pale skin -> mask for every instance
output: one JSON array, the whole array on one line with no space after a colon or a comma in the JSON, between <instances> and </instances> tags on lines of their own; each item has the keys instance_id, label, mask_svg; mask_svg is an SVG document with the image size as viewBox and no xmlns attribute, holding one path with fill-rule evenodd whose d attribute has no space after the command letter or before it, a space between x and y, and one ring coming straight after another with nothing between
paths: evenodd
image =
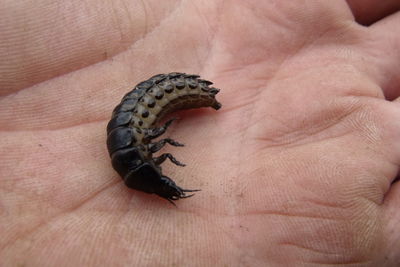
<instances>
[{"instance_id":1,"label":"pale skin","mask_svg":"<svg viewBox=\"0 0 400 267\"><path fill-rule=\"evenodd\" d=\"M351 266L400 266L400 184L395 182L400 162L400 18L398 1L350 1L297 1L41 1L26 1L2 1L0 29L0 95L0 259L4 266ZM218 112L211 109L178 112L179 118L164 135L186 144L184 148L167 146L160 152L169 152L188 166L182 168L167 162L163 164L163 172L184 188L203 190L190 198L177 201L177 207L156 196L128 189L112 168L105 144L105 129L113 108L135 84L155 74L172 71L194 73L212 81L222 91L216 96L223 106ZM368 28L357 23L371 24Z\"/></svg>"}]
</instances>

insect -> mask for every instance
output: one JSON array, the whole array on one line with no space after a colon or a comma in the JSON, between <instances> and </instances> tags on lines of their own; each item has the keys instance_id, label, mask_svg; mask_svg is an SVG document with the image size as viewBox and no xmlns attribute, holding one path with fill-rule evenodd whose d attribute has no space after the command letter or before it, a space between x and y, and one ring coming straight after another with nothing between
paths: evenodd
<instances>
[{"instance_id":1,"label":"insect","mask_svg":"<svg viewBox=\"0 0 400 267\"><path fill-rule=\"evenodd\" d=\"M177 110L205 107L211 107L217 110L222 106L214 97L220 90L209 86L213 83L199 78L201 76L175 72L167 74L158 74L136 85L134 89L126 94L122 99L120 104L113 110L112 117L107 126L107 145L113 167L123 179L128 187L151 194L153 193L167 200L174 205L173 201L193 196L185 193L200 191L180 188L171 178L164 175L160 166L166 159L179 166L185 166L169 153L165 153L153 158L153 154L168 144L179 147L184 145L168 137L151 143L152 140L164 134L174 119L169 120L161 126L156 126L165 115Z\"/></svg>"}]
</instances>

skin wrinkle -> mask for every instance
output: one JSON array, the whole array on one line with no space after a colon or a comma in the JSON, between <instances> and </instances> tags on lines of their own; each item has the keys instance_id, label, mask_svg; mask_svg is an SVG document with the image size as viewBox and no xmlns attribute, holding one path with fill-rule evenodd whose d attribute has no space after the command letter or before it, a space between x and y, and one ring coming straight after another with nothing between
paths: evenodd
<instances>
[{"instance_id":1,"label":"skin wrinkle","mask_svg":"<svg viewBox=\"0 0 400 267\"><path fill-rule=\"evenodd\" d=\"M7 246L11 246L20 240L22 240L32 235L39 230L44 228L60 218L66 214L70 214L78 210L82 207L88 202L94 199L103 192L109 188L121 182L120 180L115 179L113 182L113 180L108 184L96 191L89 195L78 204L60 212L55 214L49 218L44 218L35 225L21 233L15 238L4 244L4 246L0 247L0 251L5 249Z\"/></svg>"},{"instance_id":2,"label":"skin wrinkle","mask_svg":"<svg viewBox=\"0 0 400 267\"><path fill-rule=\"evenodd\" d=\"M281 216L285 217L289 217L305 219L312 219L328 221L335 221L335 222L339 220L341 221L345 221L347 219L345 218L339 218L327 216L314 216L310 214L305 214L299 213L297 214L292 211L285 213L287 212L276 210L250 210L243 213L239 212L234 215L245 217L246 216L276 216L281 217Z\"/></svg>"},{"instance_id":3,"label":"skin wrinkle","mask_svg":"<svg viewBox=\"0 0 400 267\"><path fill-rule=\"evenodd\" d=\"M111 10L114 15L115 20L118 21L118 20L120 16L118 15L117 8L114 4L115 4L114 0L113 2L111 2L112 7ZM125 38L124 37L123 30L121 26L121 23L116 22L115 24L116 24L118 28L118 32L120 33L120 39L122 42ZM126 12L126 16L128 19L131 25L133 25L135 24L133 19L132 18L130 13L128 12ZM124 10L129 10L127 5L126 5L125 1L121 1L122 5L124 6ZM104 59L105 60L107 60L109 57L107 52L106 50L106 55ZM146 19L146 13L145 15L145 21ZM121 51L121 52L122 53L124 50ZM126 49L128 49L127 47ZM147 31L147 28L146 29Z\"/></svg>"},{"instance_id":4,"label":"skin wrinkle","mask_svg":"<svg viewBox=\"0 0 400 267\"><path fill-rule=\"evenodd\" d=\"M303 245L299 244L298 244L291 242L285 241L287 242L281 242L276 245L281 246L291 246L302 249L316 253L321 254L326 256L327 255L332 255L341 256L340 253L333 252L329 252L321 250L316 249L311 247L307 247Z\"/></svg>"},{"instance_id":5,"label":"skin wrinkle","mask_svg":"<svg viewBox=\"0 0 400 267\"><path fill-rule=\"evenodd\" d=\"M244 148L242 146L236 155L234 162L237 162L236 167L236 172L239 177L246 176L242 174L246 173L244 172L242 167L240 155L241 155L245 154L243 152ZM252 105L250 106L251 108L247 112L248 115L243 114L242 118L247 120L246 121L248 122L253 120L252 119L255 114L254 110L256 109L256 105ZM234 214L238 214L237 210L238 210L240 206L241 198L236 196L233 200L233 204L231 205L231 209ZM244 131L240 131L240 138L239 142L242 143L247 139L246 134L248 134L248 132ZM255 88L256 90L254 94L255 96L260 94L261 88ZM238 183L235 191L240 191L240 183ZM240 221L239 216L234 224L238 225Z\"/></svg>"},{"instance_id":6,"label":"skin wrinkle","mask_svg":"<svg viewBox=\"0 0 400 267\"><path fill-rule=\"evenodd\" d=\"M197 3L193 3L193 5L196 11L196 13L200 15L203 19L202 21L207 25L206 29L209 34L205 35L207 36L207 43L205 46L208 48L206 49L207 53L204 57L205 58L204 60L200 60L198 53L196 53L198 60L196 61L200 63L199 72L201 74L205 73L206 71L212 64L211 64L214 52L215 42L215 38L216 34L219 30L219 24L218 22L214 24L216 26L212 26L211 24L204 13L200 12L200 10L198 7ZM216 15L216 20L219 21L220 17L218 10L218 6L217 9L215 17ZM210 80L213 80L214 77L210 77ZM210 76L206 74L205 76ZM209 64L206 63L211 63Z\"/></svg>"},{"instance_id":7,"label":"skin wrinkle","mask_svg":"<svg viewBox=\"0 0 400 267\"><path fill-rule=\"evenodd\" d=\"M14 129L10 123L9 119L10 115L5 117L6 123L6 128L1 129L7 131L12 131L17 130L22 128L22 131L29 130L39 130L45 127L48 129L57 129L68 128L69 126L73 127L78 125L82 125L82 123L91 123L87 117L81 120L77 123L70 123L65 126L55 126L60 124L60 122L64 123L64 122L69 120L48 121L44 121L45 117L38 118L37 120L32 122L29 128L25 128L25 125L29 125L28 121L25 117L30 114L23 114L26 115L22 118L27 121L26 123L18 122L16 123L14 120ZM37 107L37 113L43 112L43 109L47 109L49 107L40 106L35 106L35 112ZM43 93L39 86L33 87L40 90L34 100L40 99L40 94ZM18 95L14 96L8 96L2 99L5 101L12 101L12 99L6 99L9 98L14 98ZM31 101L33 97L24 96L24 100L27 99L26 101ZM22 107L22 112L26 112L27 107ZM23 101L14 107L19 106L26 103ZM70 114L66 113L65 116L72 116L76 113ZM104 119L96 119L92 121L94 122L99 121ZM92 106L90 102L86 104L88 107ZM53 107L49 108L55 109L56 105L52 103ZM32 104L28 102L28 107L32 107ZM90 98L89 94L83 96ZM69 105L75 105L73 102ZM70 112L71 108L66 112ZM108 113L104 115L108 117ZM31 91L34 88L30 88ZM110 110L112 110L111 107L110 105ZM70 98L68 95L66 97ZM52 100L54 101L54 99L49 99ZM81 111L84 112L85 110ZM104 120L107 118L105 117ZM59 101L59 99L56 100ZM19 92L22 93L24 92Z\"/></svg>"},{"instance_id":8,"label":"skin wrinkle","mask_svg":"<svg viewBox=\"0 0 400 267\"><path fill-rule=\"evenodd\" d=\"M140 45L145 41L151 37L153 37L158 34L157 33L157 32L162 30L162 26L165 26L162 24L167 24L167 21L169 24L171 19L172 20L179 15L180 15L180 13L183 9L182 3L184 3L184 1L180 1L179 4L177 4L175 9L168 15L170 16L165 17L159 25L153 29L152 30L152 31L147 33L145 37L141 39L141 42L137 42L133 44L132 44L131 48L133 49L135 48L139 48L138 45ZM174 70L176 71L181 71L179 68L177 69Z\"/></svg>"},{"instance_id":9,"label":"skin wrinkle","mask_svg":"<svg viewBox=\"0 0 400 267\"><path fill-rule=\"evenodd\" d=\"M103 61L106 59L111 58L128 50L136 43L141 41L141 40L146 38L146 36L150 34L156 30L162 25L163 21L167 20L171 16L173 15L176 9L179 9L180 3L176 4L177 7L164 16L166 17L160 19L159 24L155 24L151 29L148 25L148 17L147 19L148 14L146 10L146 4L141 0L146 17L145 16L145 21L146 25L145 30L142 36L127 46L122 50L115 54L111 55L106 51L107 57L103 57L96 61L89 64L85 66L81 66L75 69L68 70L67 72L62 72L56 76L52 76L51 78L55 78L66 75L73 72L76 72L82 69L86 68ZM44 82L50 78L49 76L47 78L34 84L31 84L27 87L20 88L3 94L0 93L0 99L6 96L13 95L17 93L22 90L28 89L32 86L40 84ZM124 39L121 30L120 24L116 24L120 27L119 28L120 35L122 40ZM132 25L132 21L129 12L126 13L130 19ZM33 70L37 69L32 67ZM115 11L115 8L111 9Z\"/></svg>"},{"instance_id":10,"label":"skin wrinkle","mask_svg":"<svg viewBox=\"0 0 400 267\"><path fill-rule=\"evenodd\" d=\"M220 43L225 43L223 39L227 39L229 36L223 36L226 35L224 31L223 27L219 26L224 24L224 17L221 15L217 16L217 22L216 24L218 28L217 28L215 36L219 35L224 37L220 40L216 38L212 38L215 40L214 43L212 54L216 54L217 52L217 46L219 51L220 49L218 45ZM210 61L211 62L219 66L219 73L221 73L221 75L229 70L236 69L241 70L243 66L237 66L230 64L225 65L227 66L220 66L220 60L216 61L215 62L213 57ZM231 9L232 9L232 5L226 1L222 1L221 5L219 5L219 9L216 14L222 14L223 14L222 10ZM226 54L230 54L229 47L228 50L224 49L223 48L223 53ZM225 42L228 43L230 42Z\"/></svg>"},{"instance_id":11,"label":"skin wrinkle","mask_svg":"<svg viewBox=\"0 0 400 267\"><path fill-rule=\"evenodd\" d=\"M363 107L360 106L358 107L350 108L347 112L338 119L337 122L332 122L332 124L331 126L335 126L335 125L340 123L342 121L347 117L358 110L359 110ZM323 130L318 131L315 133L311 133L312 136L318 133L328 129L328 128L332 128L330 126L328 123L328 126L323 128L321 129ZM258 123L254 123L255 126ZM306 134L309 135L310 133L308 133ZM262 138L261 139L262 141Z\"/></svg>"},{"instance_id":12,"label":"skin wrinkle","mask_svg":"<svg viewBox=\"0 0 400 267\"><path fill-rule=\"evenodd\" d=\"M370 79L365 75L363 71L356 68L355 64L351 64L344 62L342 58L339 58L330 56L329 60L326 60L325 56L319 55L319 58L323 57L323 60L319 59L322 62L315 64L315 63L311 66L306 66L308 70L303 70L297 75L298 79L304 78L305 75L313 75L317 69L326 69L330 67L334 67L333 71L340 67L342 71L344 69L353 74L353 76L361 76L363 79L363 83L359 82L362 86L364 90L362 91L352 87L345 90L341 88L336 88L331 85L332 89L326 93L328 93L335 97L340 96L369 96L375 98L381 96L383 96L381 88L375 85L375 82ZM293 77L293 75L287 71L280 74L279 78L275 77L272 81L276 83L288 81L292 80L297 77ZM287 66L287 68L291 67L297 70L299 64L303 63L301 59L300 63L294 59L292 65ZM371 86L374 90L370 90ZM311 58L311 55L306 55ZM336 89L333 93L333 89ZM340 91L337 89L342 89Z\"/></svg>"},{"instance_id":13,"label":"skin wrinkle","mask_svg":"<svg viewBox=\"0 0 400 267\"><path fill-rule=\"evenodd\" d=\"M233 73L231 72L239 72L239 75L242 70L243 70L243 66L246 65L246 69L252 66L256 66L261 65L267 61L263 59L260 59L250 63L246 62L241 65L237 66L230 65L230 66L226 68L224 67L221 71L224 75L228 75ZM275 79L280 69L283 69L287 60L288 60L290 56L291 55L287 54L275 64L277 64L277 66L273 69L268 71L268 76L269 74L268 80L271 82L275 81ZM259 90L262 88L258 88ZM295 53L291 54L294 55Z\"/></svg>"},{"instance_id":14,"label":"skin wrinkle","mask_svg":"<svg viewBox=\"0 0 400 267\"><path fill-rule=\"evenodd\" d=\"M92 199L101 192L110 187L120 181L118 180L120 179L113 181L112 179L110 184L105 184L101 189L96 192L91 196L90 195L86 198L84 202L80 203L74 207L71 208L65 211L59 213L55 215L55 217L59 217L63 214L67 212L72 212L77 209L82 205L91 199ZM28 233L26 234L30 234L32 233L39 227L46 224L44 221L45 219L47 222L48 218L43 219L38 225L31 228L27 230ZM13 243L19 240L19 239L23 239L26 235L21 236L23 237L16 238L16 240L10 242L5 245ZM50 201L50 205L52 203L48 198L47 201Z\"/></svg>"},{"instance_id":15,"label":"skin wrinkle","mask_svg":"<svg viewBox=\"0 0 400 267\"><path fill-rule=\"evenodd\" d=\"M376 44L377 40L381 39L388 38L385 34L379 31L380 29L379 24L373 27L379 36L377 39L376 36L370 36L371 41L368 42L368 46L366 45L362 48L370 54L370 68L372 68L374 72L374 79L376 83L380 85L382 93L386 99L394 103L398 102L395 100L397 96L398 84L400 80L400 76L396 72L397 67L386 69L385 73L380 73L380 68L382 68L382 50L389 54L391 59L396 62L400 62L399 60L396 60L396 56L399 52L399 45L394 42L392 46L379 47L379 49L376 48ZM372 47L375 46L375 48Z\"/></svg>"},{"instance_id":16,"label":"skin wrinkle","mask_svg":"<svg viewBox=\"0 0 400 267\"><path fill-rule=\"evenodd\" d=\"M357 193L359 194L350 193L352 192L347 192L347 195L353 195L366 200L371 203L371 204L380 206L383 205L383 198L376 198L375 195L370 196L369 194L368 197L363 196L363 194ZM378 185L381 190L379 191L382 192L378 195L383 195L384 193L388 191L390 184L389 182L385 180L386 181L382 183L377 185L374 184L369 186L372 189L376 188ZM352 207L347 205L346 205L346 207ZM372 173L371 175L376 175ZM355 190L354 190L355 192L357 191Z\"/></svg>"},{"instance_id":17,"label":"skin wrinkle","mask_svg":"<svg viewBox=\"0 0 400 267\"><path fill-rule=\"evenodd\" d=\"M303 139L295 140L295 142L292 141L294 140L290 140L285 142L276 142L275 138L256 138L253 140L260 141L269 141L273 143L274 144L266 144L263 146L259 146L260 150L270 149L271 148L275 148L281 146L280 150L284 150L290 148L296 148L309 145L312 141L308 142ZM323 139L318 140L319 143L326 143L326 141L330 140L334 140L342 137L351 135L351 134L350 130L349 132L345 132L341 134L333 136L327 137ZM314 134L317 134L326 129L324 129L321 131L319 131ZM318 143L316 142L318 141L313 141L314 144ZM328 130L331 127L327 127Z\"/></svg>"},{"instance_id":18,"label":"skin wrinkle","mask_svg":"<svg viewBox=\"0 0 400 267\"><path fill-rule=\"evenodd\" d=\"M224 7L226 0L222 0L220 5L217 5L215 13L215 22L212 28L211 24L208 19L203 19L203 21L205 20L207 25L208 25L207 29L210 29L209 33L210 33L208 44L208 48L207 49L208 53L206 56L207 59L204 62L203 67L200 67L200 73L204 73L209 74L205 71L208 69L212 69L214 67L212 67L216 53L215 49L216 47L217 39L216 37L221 30L221 18L222 14L221 10ZM196 10L198 10L198 7L195 3ZM205 18L204 14L201 15ZM199 13L199 11L196 12ZM211 73L213 73L212 70Z\"/></svg>"},{"instance_id":19,"label":"skin wrinkle","mask_svg":"<svg viewBox=\"0 0 400 267\"><path fill-rule=\"evenodd\" d=\"M275 144L266 144L263 148L283 146L282 149L291 148L306 145L310 143L311 141L308 142L304 139L309 139L310 137L314 137L321 133L325 132L329 129L331 129L336 126L342 123L347 118L357 111L361 109L361 107L357 106L345 113L339 117L334 121L330 122L330 121L326 122L326 125L321 126L311 132L303 133L301 136L294 131L296 129L291 129L290 135L298 136L295 139L291 138L285 142L280 142L279 139L286 140L286 134L282 134L277 137L279 138L273 137L266 138L262 137L257 137L253 140L267 141L271 141ZM344 132L341 134L328 137L324 137L323 139L319 139L319 142L324 141L331 139L335 139L341 137L351 134L353 131L348 130L348 132ZM275 118L271 117L281 123L285 127L289 127L286 125L276 117ZM303 129L297 130L303 132Z\"/></svg>"},{"instance_id":20,"label":"skin wrinkle","mask_svg":"<svg viewBox=\"0 0 400 267\"><path fill-rule=\"evenodd\" d=\"M347 23L341 23L340 27L334 28L328 28L320 35L316 39L311 41L306 47L305 43L295 54L294 52L291 58L295 62L295 56L301 52L307 51L311 51L315 50L315 47L324 47L325 44L329 44L330 47L332 44L327 36L332 36L333 33L340 32L340 39L336 38L335 41L336 43L340 43L340 47L344 45L352 47L352 46L360 44L366 37L362 38L360 33L354 33L354 28L358 28L349 22ZM365 73L365 67L361 68L361 65L365 63L362 60L362 59L355 61L355 56L349 58L348 55L333 58L342 64L343 64L343 58L347 61L354 60L350 63L349 61L348 65L358 70L358 73ZM322 64L320 67L325 67L331 65L333 61L329 61ZM350 33L352 38L347 38ZM340 55L340 53L335 53L335 55ZM357 59L361 56L357 55ZM331 54L328 55L332 58Z\"/></svg>"},{"instance_id":21,"label":"skin wrinkle","mask_svg":"<svg viewBox=\"0 0 400 267\"><path fill-rule=\"evenodd\" d=\"M33 128L35 129L23 129L19 130L15 129L10 130L6 129L0 129L2 132L6 132L25 133L23 132L29 133L33 131L37 132L35 133L55 132L61 131L69 129L80 128L87 126L101 124L106 124L106 121L110 119L104 118L106 119L95 120L83 123L77 123L66 126L56 127L46 127L46 129L45 130L39 129ZM110 115L111 117L111 112Z\"/></svg>"},{"instance_id":22,"label":"skin wrinkle","mask_svg":"<svg viewBox=\"0 0 400 267\"><path fill-rule=\"evenodd\" d=\"M340 253L332 253L314 248L303 245L292 243L294 242L283 242L278 244L287 244L292 245L299 248L309 250L313 252L317 252L318 253L326 255L324 256L333 255L339 255L340 257ZM345 222L346 218L343 218L342 221ZM318 217L317 217L316 219L322 219ZM325 220L328 218L321 218ZM335 221L337 221L337 219L332 219ZM356 261L356 262L360 261L360 259ZM309 217L304 217L307 218ZM371 261L370 259L369 261ZM313 262L312 260L311 262Z\"/></svg>"},{"instance_id":23,"label":"skin wrinkle","mask_svg":"<svg viewBox=\"0 0 400 267\"><path fill-rule=\"evenodd\" d=\"M317 266L356 266L354 267L368 266L368 264L372 264L374 262L371 260L359 261L355 260L354 261L342 262L338 264L339 263L328 263L320 261L312 261L311 264L317 264Z\"/></svg>"},{"instance_id":24,"label":"skin wrinkle","mask_svg":"<svg viewBox=\"0 0 400 267\"><path fill-rule=\"evenodd\" d=\"M140 1L144 11L144 19L145 17L144 22L145 20L144 25L144 33L142 38L139 39L145 39L146 36L149 31L148 28L149 27L148 24L148 13L145 2L146 1L142 0ZM158 26L162 24L163 23L159 23L159 25ZM172 11L171 13L173 13ZM168 17L167 15L166 17Z\"/></svg>"},{"instance_id":25,"label":"skin wrinkle","mask_svg":"<svg viewBox=\"0 0 400 267\"><path fill-rule=\"evenodd\" d=\"M276 82L278 75L280 72L280 70L285 69L285 65L286 65L288 60L294 58L296 54L298 54L306 49L308 49L313 46L313 44L317 42L318 40L323 38L325 34L329 33L330 29L328 28L321 36L319 39L314 40L306 39L303 43L303 44L299 46L299 48L294 51L290 54L286 54L286 56L280 60L276 67L269 76L269 83ZM260 65L265 62L265 59L260 58L258 61L249 63L250 62L246 62L246 67L257 65ZM226 70L228 69L223 70L224 73L228 73L233 71L231 70L239 71L239 73L242 69L242 67L237 66L234 68L230 67L230 69ZM259 94L261 90L268 90L267 88L261 89L261 87L257 87ZM228 111L229 109L233 109L235 108L229 107L228 106ZM289 76L285 78L293 78ZM278 79L281 80L282 78Z\"/></svg>"},{"instance_id":26,"label":"skin wrinkle","mask_svg":"<svg viewBox=\"0 0 400 267\"><path fill-rule=\"evenodd\" d=\"M220 226L213 220L206 217L207 216L209 217L209 213L208 212L204 213L200 212L192 213L195 215L199 218L205 221L207 221L207 223L212 225L214 228L218 229L219 234L220 233L223 233L226 237L227 239L231 240L234 245L238 248L240 248L240 245L238 245L238 242L232 234L224 228L225 225ZM228 216L230 221L231 219L231 215L227 215L227 218ZM184 211L185 213L187 212L185 211ZM206 213L207 215L205 215Z\"/></svg>"},{"instance_id":27,"label":"skin wrinkle","mask_svg":"<svg viewBox=\"0 0 400 267\"><path fill-rule=\"evenodd\" d=\"M206 215L209 216L210 212L206 211L208 212L199 212L197 213L197 217L199 217L206 221L217 229L219 233L223 233L227 239L231 241L230 244L234 244L234 246L237 250L235 254L233 255L236 255L236 260L232 262L241 262L245 256L249 254L249 253L242 249L243 247L240 240L234 235L233 235L223 227L226 225L221 226L216 223L212 220L208 219L205 218L204 214L208 214ZM223 214L219 213L219 215L223 215L227 219L227 224L230 225L232 221L234 221L233 226L237 228L238 225L240 229L241 227L239 221L233 218L237 215L227 214Z\"/></svg>"},{"instance_id":28,"label":"skin wrinkle","mask_svg":"<svg viewBox=\"0 0 400 267\"><path fill-rule=\"evenodd\" d=\"M234 240L232 235L227 232L225 228L222 227L224 226L220 226L216 223L215 223L213 219L207 218L208 216L209 218L208 212L207 215L202 213L197 213L192 215L196 215L196 216L195 220L197 221L202 220L206 222L219 231L215 231L215 232L222 233L226 239L233 241L228 243L230 244L236 244L235 240ZM184 211L183 212L181 208L177 208L171 207L171 209L175 210L179 213L187 213L187 210Z\"/></svg>"},{"instance_id":29,"label":"skin wrinkle","mask_svg":"<svg viewBox=\"0 0 400 267\"><path fill-rule=\"evenodd\" d=\"M268 211L262 210L264 211L247 211L244 213L237 212L234 214L230 214L218 213L218 215L221 215L229 218L229 221L232 221L232 217L233 217L237 216L238 218L242 217L253 216L266 216L264 215L271 216L269 215L278 216L284 216L301 218L308 219L326 220L331 221L329 220L337 221L339 220L344 222L347 218L336 218L330 217L316 216L312 216L304 214L295 214L285 213L277 210L275 211L271 211L273 210ZM240 223L236 223L235 225L240 225ZM318 252L326 254L326 251L325 253L320 251ZM240 244L236 246L240 248Z\"/></svg>"},{"instance_id":30,"label":"skin wrinkle","mask_svg":"<svg viewBox=\"0 0 400 267\"><path fill-rule=\"evenodd\" d=\"M247 213L246 211L246 214L240 214L240 216L251 216L268 215L287 216L293 217L297 217L301 218L308 219L310 218L309 216L305 216L299 215L301 216L295 215L291 215L279 212L277 213L273 212L273 213L266 212L268 213L262 212L253 212ZM326 256L329 255L340 255L340 253L331 253L313 248L299 245L292 243L293 246L303 248L301 249L306 249L313 252L317 252ZM338 219L339 218L331 219L333 218L323 217L312 217L311 218L316 219L330 220L337 221ZM277 243L277 245L285 244L285 242L281 243ZM345 218L339 220L345 222ZM291 242L287 242L288 245ZM353 262L357 262L359 261L355 261ZM366 261L364 262L368 262L370 261Z\"/></svg>"}]
</instances>

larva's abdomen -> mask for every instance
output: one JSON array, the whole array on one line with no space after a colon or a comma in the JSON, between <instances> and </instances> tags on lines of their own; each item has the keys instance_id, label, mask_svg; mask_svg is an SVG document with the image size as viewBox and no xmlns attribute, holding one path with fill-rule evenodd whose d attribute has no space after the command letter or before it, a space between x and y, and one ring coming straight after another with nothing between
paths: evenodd
<instances>
[{"instance_id":1,"label":"larva's abdomen","mask_svg":"<svg viewBox=\"0 0 400 267\"><path fill-rule=\"evenodd\" d=\"M218 110L221 106L215 98L215 96L218 92L218 89L209 87L212 83L208 81L200 79L198 75L190 75L179 73L171 73L169 74L161 74L154 76L148 80L140 83L130 92L126 94L119 105L113 110L113 117L108 126L108 132L117 127L129 124L133 127L142 128L146 128L150 127L164 115L178 109L186 109L210 106Z\"/></svg>"},{"instance_id":2,"label":"larva's abdomen","mask_svg":"<svg viewBox=\"0 0 400 267\"><path fill-rule=\"evenodd\" d=\"M212 82L202 79L197 75L190 75L183 73L169 73L156 75L147 80L140 83L131 91L124 96L121 102L114 110L110 121L107 127L107 144L109 153L113 160L113 166L124 179L126 184L136 189L150 193L154 193L171 201L185 197L185 192L191 192L191 190L185 190L179 187L170 179L162 174L160 164L167 158L177 165L183 165L170 154L165 154L153 159L152 154L160 149L167 143L176 146L182 146L177 141L167 138L151 144L150 141L164 133L172 121L167 122L164 126L154 127L165 115L176 110L206 107L211 107L217 110L222 106L214 97L220 90L210 86ZM135 158L134 163L130 162L129 158Z\"/></svg>"}]
</instances>

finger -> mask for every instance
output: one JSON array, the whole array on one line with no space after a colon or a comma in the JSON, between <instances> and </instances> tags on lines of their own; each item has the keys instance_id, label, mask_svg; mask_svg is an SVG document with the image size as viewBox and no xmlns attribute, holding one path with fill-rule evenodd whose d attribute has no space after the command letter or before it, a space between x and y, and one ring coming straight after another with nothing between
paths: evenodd
<instances>
[{"instance_id":1,"label":"finger","mask_svg":"<svg viewBox=\"0 0 400 267\"><path fill-rule=\"evenodd\" d=\"M145 38L126 51L115 56L112 61L104 61L90 67L61 76L44 83L33 86L28 90L24 90L19 93L0 98L0 129L10 130L47 129L57 129L100 120L108 119L112 110L118 103L124 94L131 90L138 83L158 73L166 73L171 70L182 72L202 74L201 70L208 59L209 49L209 28L203 27L205 18L197 15L196 10L190 9L192 2L185 3L186 8L182 7L182 11L178 12L173 18L163 22ZM213 12L208 12L206 16L214 16ZM207 12L201 10L202 14Z\"/></svg>"},{"instance_id":2,"label":"finger","mask_svg":"<svg viewBox=\"0 0 400 267\"><path fill-rule=\"evenodd\" d=\"M369 33L367 40L364 44L364 48L369 56L370 62L368 62L368 68L373 69L373 75L380 87L382 87L386 99L392 100L400 96L400 16L400 11L372 25L369 29Z\"/></svg>"},{"instance_id":3,"label":"finger","mask_svg":"<svg viewBox=\"0 0 400 267\"><path fill-rule=\"evenodd\" d=\"M365 25L369 25L399 10L400 10L400 1L396 0L374 1L376 0L347 0L348 4L352 11L356 21L361 24Z\"/></svg>"},{"instance_id":4,"label":"finger","mask_svg":"<svg viewBox=\"0 0 400 267\"><path fill-rule=\"evenodd\" d=\"M161 5L153 1L98 1L94 0L80 1L55 1L49 0L37 2L37 1L25 0L21 1L5 1L0 9L0 34L1 38L0 53L0 96L48 79L83 67L108 58L125 49L152 29L173 9L175 5Z\"/></svg>"}]
</instances>

